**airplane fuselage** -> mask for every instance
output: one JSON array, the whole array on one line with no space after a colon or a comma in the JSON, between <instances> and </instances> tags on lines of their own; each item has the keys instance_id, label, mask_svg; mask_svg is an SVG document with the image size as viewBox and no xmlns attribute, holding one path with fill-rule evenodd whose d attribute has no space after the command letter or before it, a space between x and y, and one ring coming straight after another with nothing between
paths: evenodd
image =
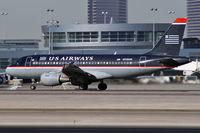
<instances>
[{"instance_id":1,"label":"airplane fuselage","mask_svg":"<svg viewBox=\"0 0 200 133\"><path fill-rule=\"evenodd\" d=\"M8 67L6 70L7 73L10 74L15 77L27 79L39 79L42 73L57 72L61 72L62 69L65 64L70 64L72 61L78 67L82 69L83 71L88 72L96 71L100 72L104 72L108 74L112 75L112 78L121 78L134 76L138 76L152 73L158 71L176 67L174 64L170 64L166 65L161 62L160 63L160 59L173 58L171 59L175 60L180 63L179 65L188 61L188 58L184 57L159 56L151 55L152 56L142 55L31 55L33 56L28 56L20 58L16 63Z\"/></svg>"}]
</instances>

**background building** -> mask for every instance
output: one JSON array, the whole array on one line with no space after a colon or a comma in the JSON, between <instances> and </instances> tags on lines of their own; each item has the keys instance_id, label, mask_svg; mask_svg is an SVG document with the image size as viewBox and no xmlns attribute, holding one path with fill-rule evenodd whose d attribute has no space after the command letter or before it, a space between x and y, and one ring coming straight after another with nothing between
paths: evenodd
<instances>
[{"instance_id":1,"label":"background building","mask_svg":"<svg viewBox=\"0 0 200 133\"><path fill-rule=\"evenodd\" d=\"M66 25L62 25L51 27L51 31L54 33L50 33L51 37L50 40L49 37L49 26L47 25L42 26L42 30L44 37L45 42L45 46L48 47L49 45L49 40L53 43L50 44L52 45L54 50L61 50L76 49L74 50L83 49L88 49L92 50L97 49L97 50L108 49L148 49L152 48L153 34L152 30L153 28L153 24L151 23L141 23L139 24L84 24ZM171 24L163 23L159 23L155 24L155 41L158 41L163 35L169 26Z\"/></svg>"},{"instance_id":2,"label":"background building","mask_svg":"<svg viewBox=\"0 0 200 133\"><path fill-rule=\"evenodd\" d=\"M187 25L187 36L190 38L200 38L200 0L187 0L187 16L188 20Z\"/></svg>"},{"instance_id":3,"label":"background building","mask_svg":"<svg viewBox=\"0 0 200 133\"><path fill-rule=\"evenodd\" d=\"M4 72L6 67L12 63L13 63L18 59L23 56L35 54L44 53L46 52L47 53L46 51L41 51L40 52L39 47L41 40L35 39L8 39L6 40L0 40L0 72Z\"/></svg>"},{"instance_id":4,"label":"background building","mask_svg":"<svg viewBox=\"0 0 200 133\"><path fill-rule=\"evenodd\" d=\"M105 22L108 23L110 22L111 17L113 18L115 23L127 23L127 0L88 0L88 23L91 24L100 24Z\"/></svg>"}]
</instances>

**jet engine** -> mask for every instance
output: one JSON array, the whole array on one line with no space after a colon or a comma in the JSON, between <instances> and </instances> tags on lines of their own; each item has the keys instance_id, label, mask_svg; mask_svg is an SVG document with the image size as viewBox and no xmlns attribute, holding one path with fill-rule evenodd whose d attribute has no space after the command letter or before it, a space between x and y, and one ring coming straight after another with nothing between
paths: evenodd
<instances>
[{"instance_id":1,"label":"jet engine","mask_svg":"<svg viewBox=\"0 0 200 133\"><path fill-rule=\"evenodd\" d=\"M64 74L60 73L43 73L40 78L43 85L49 86L53 86L60 85L65 82L69 82L69 78Z\"/></svg>"}]
</instances>

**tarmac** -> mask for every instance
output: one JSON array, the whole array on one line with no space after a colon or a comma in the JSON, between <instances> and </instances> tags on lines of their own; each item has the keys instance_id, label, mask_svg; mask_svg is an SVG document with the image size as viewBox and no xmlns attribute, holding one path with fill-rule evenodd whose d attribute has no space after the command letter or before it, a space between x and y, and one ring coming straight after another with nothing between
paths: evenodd
<instances>
[{"instance_id":1,"label":"tarmac","mask_svg":"<svg viewBox=\"0 0 200 133\"><path fill-rule=\"evenodd\" d=\"M108 90L104 91L98 91L95 84L91 86L88 91L84 91L78 90L78 87L70 86L63 88L62 86L54 87L46 87L39 85L36 91L30 91L29 87L27 84L23 86L15 89L17 90L10 90L9 88L14 86L0 86L0 126L100 126L107 127L105 126L128 127L200 127L200 89L198 84L147 84L143 85L139 84L115 84L109 85Z\"/></svg>"}]
</instances>

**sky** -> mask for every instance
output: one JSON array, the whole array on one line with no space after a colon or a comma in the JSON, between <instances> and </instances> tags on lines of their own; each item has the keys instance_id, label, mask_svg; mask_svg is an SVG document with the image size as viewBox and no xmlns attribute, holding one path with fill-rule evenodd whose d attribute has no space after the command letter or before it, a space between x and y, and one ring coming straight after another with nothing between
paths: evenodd
<instances>
[{"instance_id":1,"label":"sky","mask_svg":"<svg viewBox=\"0 0 200 133\"><path fill-rule=\"evenodd\" d=\"M55 9L54 13L52 14L54 18L60 21L60 24L64 24L87 23L87 0L0 0L0 12L7 12L9 15L0 15L0 39L41 39L42 34L41 31L41 25L45 25L48 19L50 19L50 14L45 11L48 9ZM152 23L153 21L158 22L165 23L169 23L173 21L177 17L186 17L186 0L128 0L128 23ZM154 14L149 10L152 8L156 8L159 10ZM168 11L175 11L175 14L168 15Z\"/></svg>"}]
</instances>

